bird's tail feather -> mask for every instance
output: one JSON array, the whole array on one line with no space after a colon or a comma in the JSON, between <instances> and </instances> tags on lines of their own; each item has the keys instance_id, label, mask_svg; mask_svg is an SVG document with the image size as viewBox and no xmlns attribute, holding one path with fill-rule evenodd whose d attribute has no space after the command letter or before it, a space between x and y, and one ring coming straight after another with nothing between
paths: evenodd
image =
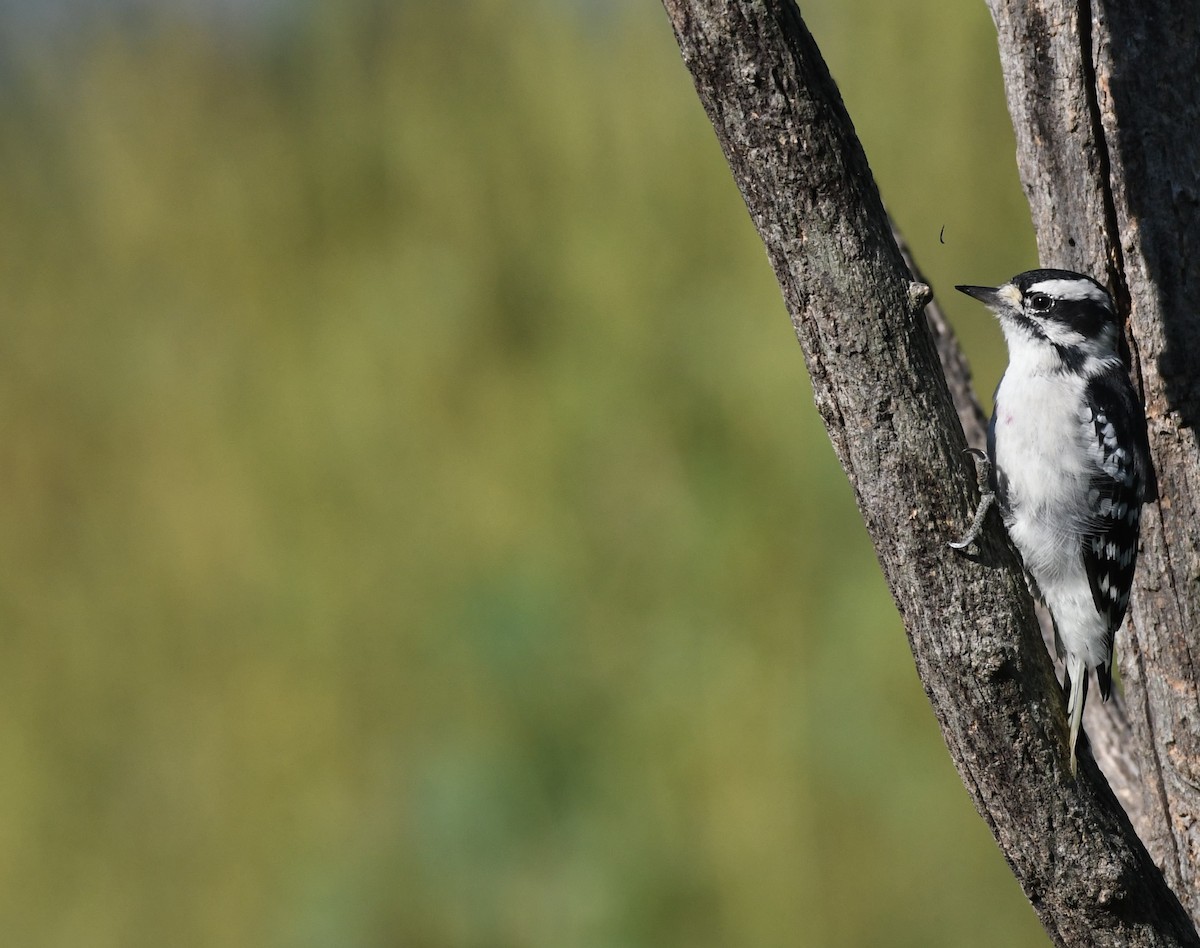
<instances>
[{"instance_id":1,"label":"bird's tail feather","mask_svg":"<svg viewBox=\"0 0 1200 948\"><path fill-rule=\"evenodd\" d=\"M1088 669L1082 657L1068 656L1065 668L1066 680L1065 685L1068 691L1067 711L1070 728L1069 746L1070 752L1070 767L1072 775L1076 774L1077 765L1076 746L1081 725L1083 709L1086 701L1088 688Z\"/></svg>"}]
</instances>

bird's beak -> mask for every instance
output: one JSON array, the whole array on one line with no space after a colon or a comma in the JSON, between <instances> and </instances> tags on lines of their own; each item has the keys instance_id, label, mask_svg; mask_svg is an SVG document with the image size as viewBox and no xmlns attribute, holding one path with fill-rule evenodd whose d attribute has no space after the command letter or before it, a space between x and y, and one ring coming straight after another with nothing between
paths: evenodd
<instances>
[{"instance_id":1,"label":"bird's beak","mask_svg":"<svg viewBox=\"0 0 1200 948\"><path fill-rule=\"evenodd\" d=\"M1019 305L1019 292L1010 284L1006 284L1000 287L990 287L967 285L956 285L957 290L978 300L994 311L998 311L1008 306Z\"/></svg>"}]
</instances>

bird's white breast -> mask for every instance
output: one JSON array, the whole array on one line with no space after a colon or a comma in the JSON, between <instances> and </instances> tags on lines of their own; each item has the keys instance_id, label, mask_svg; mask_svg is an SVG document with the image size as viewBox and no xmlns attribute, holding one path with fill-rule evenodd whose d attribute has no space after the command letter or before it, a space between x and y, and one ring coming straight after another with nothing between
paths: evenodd
<instances>
[{"instance_id":1,"label":"bird's white breast","mask_svg":"<svg viewBox=\"0 0 1200 948\"><path fill-rule=\"evenodd\" d=\"M1007 480L1006 528L1056 621L1056 628L1068 655L1080 656L1089 668L1109 661L1107 622L1095 607L1082 554L1083 537L1092 521L1089 500L1090 478L1087 445L1089 419L1080 417L1082 378L1072 373L1012 376L1011 365L997 392L995 426L995 461Z\"/></svg>"},{"instance_id":2,"label":"bird's white breast","mask_svg":"<svg viewBox=\"0 0 1200 948\"><path fill-rule=\"evenodd\" d=\"M1084 379L1072 373L1023 373L1021 364L1011 364L997 392L995 423L995 461L1007 481L1008 529L1032 574L1040 580L1048 570L1059 572L1070 560L1079 560L1081 537L1090 518L1088 495L1090 485L1085 420L1079 416Z\"/></svg>"}]
</instances>

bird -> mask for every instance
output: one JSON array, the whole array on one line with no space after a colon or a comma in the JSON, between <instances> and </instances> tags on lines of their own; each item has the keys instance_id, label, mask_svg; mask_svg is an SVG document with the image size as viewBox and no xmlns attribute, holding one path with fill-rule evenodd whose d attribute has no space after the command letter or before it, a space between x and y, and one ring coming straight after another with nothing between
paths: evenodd
<instances>
[{"instance_id":1,"label":"bird","mask_svg":"<svg viewBox=\"0 0 1200 948\"><path fill-rule=\"evenodd\" d=\"M1121 353L1121 323L1111 293L1095 279L1066 269L1027 270L998 287L958 285L956 289L983 303L997 316L1008 349L1008 363L997 389L987 435L987 490L968 535L950 545L964 550L979 532L988 504L995 500L1008 534L1020 555L1033 592L1044 603L1053 621L1057 657L1063 662L1071 774L1077 773L1076 747L1092 670L1104 701L1110 697L1115 636L1126 614L1137 560L1142 506L1158 494L1144 410L1130 379L1128 359Z\"/></svg>"}]
</instances>

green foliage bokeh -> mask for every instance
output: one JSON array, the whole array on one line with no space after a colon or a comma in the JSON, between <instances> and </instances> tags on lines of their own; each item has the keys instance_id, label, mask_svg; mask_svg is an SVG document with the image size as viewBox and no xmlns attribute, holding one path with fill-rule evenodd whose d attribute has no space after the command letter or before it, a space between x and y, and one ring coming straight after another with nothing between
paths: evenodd
<instances>
[{"instance_id":1,"label":"green foliage bokeh","mask_svg":"<svg viewBox=\"0 0 1200 948\"><path fill-rule=\"evenodd\" d=\"M657 5L479 3L318 4L269 33L237 40L168 14L134 29L99 23L62 49L22 52L0 97L0 485L0 927L8 944L80 946L596 946L1012 946L1046 941L950 766L846 482L823 433L777 288ZM936 287L1003 279L1033 262L984 4L806 3L885 195ZM986 390L1001 364L994 328L963 306L962 328Z\"/></svg>"}]
</instances>

